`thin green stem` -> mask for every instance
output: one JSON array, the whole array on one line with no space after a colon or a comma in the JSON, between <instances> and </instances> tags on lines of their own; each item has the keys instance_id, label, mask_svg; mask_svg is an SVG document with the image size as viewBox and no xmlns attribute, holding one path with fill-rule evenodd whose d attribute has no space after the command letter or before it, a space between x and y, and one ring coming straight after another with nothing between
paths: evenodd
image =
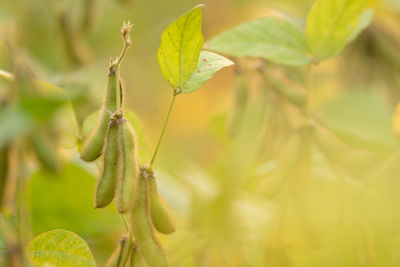
<instances>
[{"instance_id":1,"label":"thin green stem","mask_svg":"<svg viewBox=\"0 0 400 267\"><path fill-rule=\"evenodd\" d=\"M313 95L313 90L312 75L313 67L311 62L307 67L307 83L308 97L307 102L306 113L307 117L309 117Z\"/></svg>"},{"instance_id":2,"label":"thin green stem","mask_svg":"<svg viewBox=\"0 0 400 267\"><path fill-rule=\"evenodd\" d=\"M170 117L171 113L175 100L177 94L175 93L174 93L171 101L167 115L159 138L157 144L150 162L149 166L150 168L153 164L157 155L162 139L165 133L166 128Z\"/></svg>"},{"instance_id":3,"label":"thin green stem","mask_svg":"<svg viewBox=\"0 0 400 267\"><path fill-rule=\"evenodd\" d=\"M129 228L125 217L123 217L125 216L121 214L120 217L121 215L121 219L123 223L124 227L127 232L129 232Z\"/></svg>"}]
</instances>

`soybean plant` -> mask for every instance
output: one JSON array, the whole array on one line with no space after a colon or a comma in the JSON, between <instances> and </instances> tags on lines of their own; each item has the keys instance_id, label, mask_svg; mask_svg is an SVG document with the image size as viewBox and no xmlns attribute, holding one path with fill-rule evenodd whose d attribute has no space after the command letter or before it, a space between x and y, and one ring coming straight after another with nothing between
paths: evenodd
<instances>
[{"instance_id":1,"label":"soybean plant","mask_svg":"<svg viewBox=\"0 0 400 267\"><path fill-rule=\"evenodd\" d=\"M230 60L209 51L202 51L203 43L203 37L201 27L202 17L201 6L197 6L169 25L161 37L161 43L158 53L158 60L161 71L172 87L172 99L169 109L153 154L148 164L142 164L139 156L135 130L125 116L124 101L126 93L122 85L119 73L121 63L131 43L130 31L133 25L129 22L122 25L121 32L123 47L120 56L110 62L107 75L107 81L103 103L99 111L96 124L89 135L85 139L80 154L82 159L89 162L94 161L102 155L102 168L96 187L94 201L94 207L99 208L107 207L115 198L116 207L126 225L127 234L122 236L114 252L107 262L107 266L123 267L127 265L134 266L141 266L161 267L168 266L167 256L156 236L155 229L161 234L171 234L176 230L175 219L171 209L166 202L159 194L153 168L177 95L193 92L198 89L220 69L233 64ZM57 233L53 231L42 234L31 242L30 249L32 260L38 264L45 262L57 261L60 259L44 259L35 256L36 249L50 248L44 240ZM126 223L125 214L129 214L129 223ZM77 238L75 242L84 242Z\"/></svg>"}]
</instances>

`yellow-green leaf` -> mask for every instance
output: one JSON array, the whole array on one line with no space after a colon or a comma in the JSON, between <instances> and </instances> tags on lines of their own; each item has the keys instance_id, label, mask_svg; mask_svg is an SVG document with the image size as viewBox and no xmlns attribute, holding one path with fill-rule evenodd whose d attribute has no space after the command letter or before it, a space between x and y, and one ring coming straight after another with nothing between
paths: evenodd
<instances>
[{"instance_id":1,"label":"yellow-green leaf","mask_svg":"<svg viewBox=\"0 0 400 267\"><path fill-rule=\"evenodd\" d=\"M226 31L212 39L207 46L211 50L235 57L242 57L246 56L263 58L279 64L283 64L293 66L299 66L309 64L309 53L305 36L303 32L296 26L288 20L284 18L267 17L256 19L252 21L244 23L232 29Z\"/></svg>"},{"instance_id":2,"label":"yellow-green leaf","mask_svg":"<svg viewBox=\"0 0 400 267\"><path fill-rule=\"evenodd\" d=\"M366 9L368 0L317 0L313 6L308 16L306 34L309 47L315 60L318 61L324 60L336 55L368 25L371 19L371 15L363 13Z\"/></svg>"},{"instance_id":3,"label":"yellow-green leaf","mask_svg":"<svg viewBox=\"0 0 400 267\"><path fill-rule=\"evenodd\" d=\"M74 233L69 231L57 229L52 231L46 232L33 239L29 245L28 250L28 254L31 260L40 267L45 266L72 267L95 267L96 264L88 246L84 240Z\"/></svg>"},{"instance_id":4,"label":"yellow-green leaf","mask_svg":"<svg viewBox=\"0 0 400 267\"><path fill-rule=\"evenodd\" d=\"M184 86L182 91L185 93L189 93L194 91L201 87L206 81L213 77L214 74L221 69L227 66L233 65L232 61L220 55L207 51L202 51L199 59L197 67L195 71L192 76Z\"/></svg>"},{"instance_id":5,"label":"yellow-green leaf","mask_svg":"<svg viewBox=\"0 0 400 267\"><path fill-rule=\"evenodd\" d=\"M158 52L158 60L161 71L165 77L174 89L182 88L185 83L189 80L196 68L203 43L203 37L201 29L202 17L201 10L201 6L196 6L196 7L168 26L161 36L161 43Z\"/></svg>"}]
</instances>

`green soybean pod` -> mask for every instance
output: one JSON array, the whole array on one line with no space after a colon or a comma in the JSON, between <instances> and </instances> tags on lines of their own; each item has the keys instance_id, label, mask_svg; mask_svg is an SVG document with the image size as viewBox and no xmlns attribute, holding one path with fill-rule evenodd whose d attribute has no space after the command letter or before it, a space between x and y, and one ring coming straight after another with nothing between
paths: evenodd
<instances>
[{"instance_id":1,"label":"green soybean pod","mask_svg":"<svg viewBox=\"0 0 400 267\"><path fill-rule=\"evenodd\" d=\"M30 140L35 153L37 158L40 162L42 166L51 171L58 171L60 167L59 161L56 149L53 146L49 141L48 137L47 137L43 131L38 131L36 132L30 136Z\"/></svg>"},{"instance_id":2,"label":"green soybean pod","mask_svg":"<svg viewBox=\"0 0 400 267\"><path fill-rule=\"evenodd\" d=\"M118 143L119 139L119 128L118 124L113 121L110 121L108 129L105 144L105 149L103 161L103 169L99 180L96 186L95 201L95 208L102 208L108 205L114 198L117 179L118 174L120 167L120 159L119 161L120 148Z\"/></svg>"},{"instance_id":3,"label":"green soybean pod","mask_svg":"<svg viewBox=\"0 0 400 267\"><path fill-rule=\"evenodd\" d=\"M131 253L130 264L131 267L146 267L146 265L143 260L142 256L141 256L137 246L134 246Z\"/></svg>"},{"instance_id":4,"label":"green soybean pod","mask_svg":"<svg viewBox=\"0 0 400 267\"><path fill-rule=\"evenodd\" d=\"M98 116L96 124L92 131L87 138L83 145L81 152L81 159L88 161L93 161L97 159L101 154L103 149L105 137L110 119L110 113L116 112L117 104L117 81L116 66L112 64L109 69L108 77L107 81L106 92L104 99L103 104Z\"/></svg>"},{"instance_id":5,"label":"green soybean pod","mask_svg":"<svg viewBox=\"0 0 400 267\"><path fill-rule=\"evenodd\" d=\"M350 149L335 135L327 129L319 125L315 124L312 130L312 139L323 154L327 158L331 160L340 161L341 157L345 155L350 152Z\"/></svg>"},{"instance_id":6,"label":"green soybean pod","mask_svg":"<svg viewBox=\"0 0 400 267\"><path fill-rule=\"evenodd\" d=\"M131 219L132 223L131 226L132 232L135 238L136 244L144 261L148 266L155 267L163 267L168 266L166 257L163 250L154 235L152 225L149 216L149 200L148 195L147 172L146 170L142 170L138 180L138 184L134 201L131 212Z\"/></svg>"},{"instance_id":7,"label":"green soybean pod","mask_svg":"<svg viewBox=\"0 0 400 267\"><path fill-rule=\"evenodd\" d=\"M248 103L248 91L244 77L242 73L237 73L237 76L234 91L235 89L234 96L234 101L233 106L232 113L229 120L229 134L233 137L237 136L240 131L242 127L244 118L246 111Z\"/></svg>"},{"instance_id":8,"label":"green soybean pod","mask_svg":"<svg viewBox=\"0 0 400 267\"><path fill-rule=\"evenodd\" d=\"M128 237L129 236L122 236L118 243L118 244L113 253L108 260L106 264L106 267L123 267L125 266L124 261L125 263L128 256L129 258L130 245L130 241Z\"/></svg>"},{"instance_id":9,"label":"green soybean pod","mask_svg":"<svg viewBox=\"0 0 400 267\"><path fill-rule=\"evenodd\" d=\"M307 101L307 97L304 88L302 91L300 86L293 83L289 81L282 77L279 77L278 75L267 72L265 75L265 77L269 84L272 89L278 94L284 97L293 104L300 107L305 105Z\"/></svg>"},{"instance_id":10,"label":"green soybean pod","mask_svg":"<svg viewBox=\"0 0 400 267\"><path fill-rule=\"evenodd\" d=\"M288 140L286 145L282 149L281 153L279 154L276 162L277 166L272 176L265 178L260 185L260 189L266 197L270 198L274 198L284 187L288 182L293 175L293 171L298 165L302 158L302 152L304 148L304 137L303 133L299 132L295 132Z\"/></svg>"},{"instance_id":11,"label":"green soybean pod","mask_svg":"<svg viewBox=\"0 0 400 267\"><path fill-rule=\"evenodd\" d=\"M5 146L0 148L0 208L2 208L3 201L6 183L7 181L8 172L9 168L9 146Z\"/></svg>"},{"instance_id":12,"label":"green soybean pod","mask_svg":"<svg viewBox=\"0 0 400 267\"><path fill-rule=\"evenodd\" d=\"M169 234L175 231L175 219L171 210L169 206L163 198L159 195L158 191L155 177L151 173L148 178L150 208L151 219L154 226L160 233Z\"/></svg>"},{"instance_id":13,"label":"green soybean pod","mask_svg":"<svg viewBox=\"0 0 400 267\"><path fill-rule=\"evenodd\" d=\"M117 208L120 213L127 213L130 209L132 205L138 181L138 158L136 140L135 133L132 127L128 121L123 118L120 125L119 137L121 146L120 150L121 160L122 169L117 181L116 198L116 202Z\"/></svg>"}]
</instances>

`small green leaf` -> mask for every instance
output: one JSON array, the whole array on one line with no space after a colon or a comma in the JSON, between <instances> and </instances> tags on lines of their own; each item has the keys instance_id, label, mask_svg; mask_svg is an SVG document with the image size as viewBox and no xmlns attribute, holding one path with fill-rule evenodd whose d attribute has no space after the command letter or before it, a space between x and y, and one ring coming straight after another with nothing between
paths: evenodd
<instances>
[{"instance_id":1,"label":"small green leaf","mask_svg":"<svg viewBox=\"0 0 400 267\"><path fill-rule=\"evenodd\" d=\"M30 116L24 111L20 109L14 107L10 107L2 110L0 110L0 147L1 147L11 142L15 138L19 136L23 135L29 132L33 126L33 122Z\"/></svg>"},{"instance_id":2,"label":"small green leaf","mask_svg":"<svg viewBox=\"0 0 400 267\"><path fill-rule=\"evenodd\" d=\"M368 0L317 0L313 6L308 16L306 34L309 47L315 60L319 61L327 59L336 55L366 27L367 27L372 17L371 11L364 13Z\"/></svg>"},{"instance_id":3,"label":"small green leaf","mask_svg":"<svg viewBox=\"0 0 400 267\"><path fill-rule=\"evenodd\" d=\"M54 230L52 231L46 232L36 237L29 245L28 250L29 256L33 262L40 266L45 266L86 267L96 266L95 262L88 246L84 240L74 233L64 230Z\"/></svg>"},{"instance_id":4,"label":"small green leaf","mask_svg":"<svg viewBox=\"0 0 400 267\"><path fill-rule=\"evenodd\" d=\"M260 18L240 25L217 36L210 41L207 48L228 55L238 57L246 56L263 58L279 64L295 66L305 65L309 63L309 53L305 36L303 32L295 25L286 19L282 18L269 17L267 18Z\"/></svg>"},{"instance_id":5,"label":"small green leaf","mask_svg":"<svg viewBox=\"0 0 400 267\"><path fill-rule=\"evenodd\" d=\"M201 29L202 17L201 6L197 6L174 22L164 31L161 37L161 43L158 52L158 60L161 71L165 77L174 89L182 88L185 83L189 80L196 68L203 43L203 37Z\"/></svg>"},{"instance_id":6,"label":"small green leaf","mask_svg":"<svg viewBox=\"0 0 400 267\"><path fill-rule=\"evenodd\" d=\"M200 55L199 61L196 69L193 75L183 87L183 93L189 93L194 91L201 87L206 81L213 77L214 74L221 69L227 66L235 64L230 60L224 57L214 53L207 51L202 51Z\"/></svg>"}]
</instances>

